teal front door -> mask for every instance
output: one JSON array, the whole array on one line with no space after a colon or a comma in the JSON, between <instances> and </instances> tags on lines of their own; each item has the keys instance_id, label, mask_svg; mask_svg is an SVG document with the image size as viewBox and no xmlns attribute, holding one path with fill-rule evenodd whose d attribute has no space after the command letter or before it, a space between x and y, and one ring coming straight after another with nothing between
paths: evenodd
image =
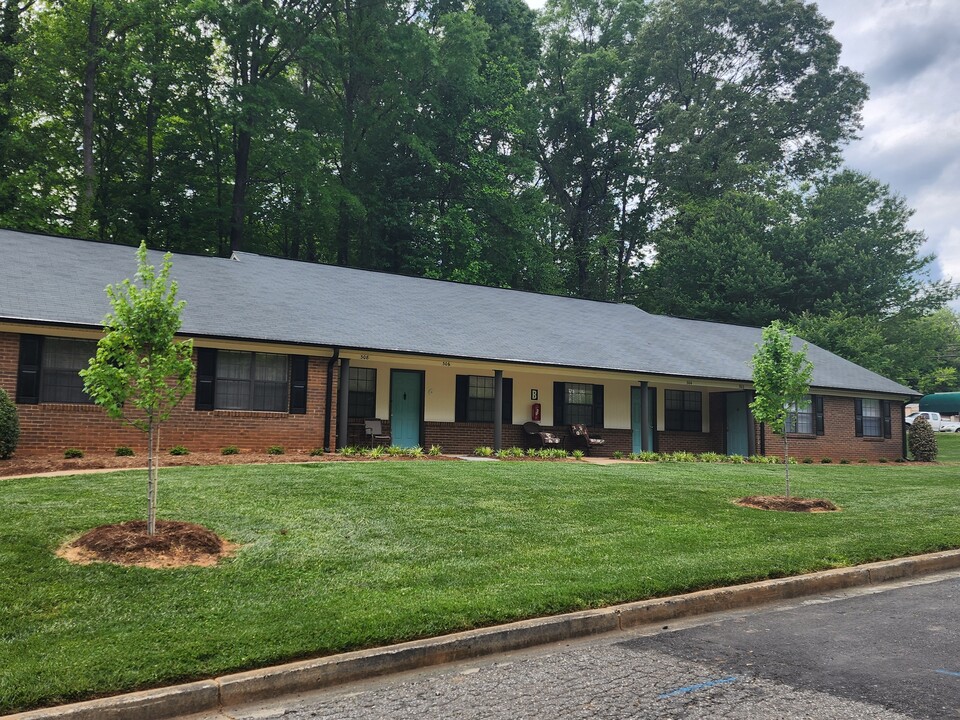
<instances>
[{"instance_id":1,"label":"teal front door","mask_svg":"<svg viewBox=\"0 0 960 720\"><path fill-rule=\"evenodd\" d=\"M649 432L648 436L651 440L654 447L644 448L642 444L642 389L638 387L631 387L631 419L632 441L632 451L636 453L653 450L655 446L656 402L656 388L648 388L650 405Z\"/></svg>"},{"instance_id":2,"label":"teal front door","mask_svg":"<svg viewBox=\"0 0 960 720\"><path fill-rule=\"evenodd\" d=\"M728 455L738 455L745 456L749 454L748 438L747 393L726 393L726 451Z\"/></svg>"},{"instance_id":3,"label":"teal front door","mask_svg":"<svg viewBox=\"0 0 960 720\"><path fill-rule=\"evenodd\" d=\"M419 371L391 370L391 379L390 427L393 445L408 448L421 445L421 428L423 416L423 373Z\"/></svg>"}]
</instances>

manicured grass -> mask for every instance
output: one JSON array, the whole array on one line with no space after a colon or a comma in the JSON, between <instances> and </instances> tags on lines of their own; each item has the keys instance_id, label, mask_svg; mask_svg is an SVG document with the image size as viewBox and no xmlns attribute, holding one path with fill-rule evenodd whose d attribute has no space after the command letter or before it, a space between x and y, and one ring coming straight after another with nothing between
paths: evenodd
<instances>
[{"instance_id":1,"label":"manicured grass","mask_svg":"<svg viewBox=\"0 0 960 720\"><path fill-rule=\"evenodd\" d=\"M945 433L936 433L936 437L938 445L938 454L937 461L946 463L953 462L960 462L960 433Z\"/></svg>"},{"instance_id":2,"label":"manicured grass","mask_svg":"<svg viewBox=\"0 0 960 720\"><path fill-rule=\"evenodd\" d=\"M960 546L960 486L954 466L796 466L790 470L795 495L829 497L844 509L838 514L791 514L742 509L730 502L741 495L782 493L782 467L679 464L593 466L583 463L331 463L303 466L236 466L165 469L160 478L160 517L198 522L243 545L236 557L213 569L154 570L103 565L73 566L52 555L61 542L97 525L142 516L146 484L143 472L0 481L0 713L199 677L307 656L320 655L532 616Z\"/></svg>"}]
</instances>

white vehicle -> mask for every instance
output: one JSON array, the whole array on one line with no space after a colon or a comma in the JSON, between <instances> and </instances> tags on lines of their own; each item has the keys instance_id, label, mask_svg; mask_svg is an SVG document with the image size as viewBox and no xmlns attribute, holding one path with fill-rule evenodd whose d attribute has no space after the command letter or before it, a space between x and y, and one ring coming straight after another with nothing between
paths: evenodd
<instances>
[{"instance_id":1,"label":"white vehicle","mask_svg":"<svg viewBox=\"0 0 960 720\"><path fill-rule=\"evenodd\" d=\"M929 421L934 431L941 432L960 432L960 422L951 421L942 419L940 413L925 411L912 413L905 418L905 421L908 426L912 426L913 422L919 417L924 417Z\"/></svg>"}]
</instances>

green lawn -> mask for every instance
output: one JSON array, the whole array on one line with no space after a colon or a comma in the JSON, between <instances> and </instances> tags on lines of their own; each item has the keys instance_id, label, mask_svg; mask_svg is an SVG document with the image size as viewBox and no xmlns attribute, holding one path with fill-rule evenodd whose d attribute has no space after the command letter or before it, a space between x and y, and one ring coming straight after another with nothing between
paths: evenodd
<instances>
[{"instance_id":1,"label":"green lawn","mask_svg":"<svg viewBox=\"0 0 960 720\"><path fill-rule=\"evenodd\" d=\"M960 433L945 433L936 433L936 437L938 445L938 462L960 462Z\"/></svg>"},{"instance_id":2,"label":"green lawn","mask_svg":"<svg viewBox=\"0 0 960 720\"><path fill-rule=\"evenodd\" d=\"M320 655L505 621L763 578L960 546L960 481L950 465L798 466L790 469L795 495L829 497L844 509L838 514L791 514L742 509L729 502L740 495L781 493L783 467L686 464L592 466L584 463L474 463L442 461L164 469L160 478L160 517L200 522L243 546L236 557L213 569L152 570L104 565L73 566L52 555L62 542L96 525L143 516L146 479L143 472L0 481L0 713L199 677L312 655Z\"/></svg>"}]
</instances>

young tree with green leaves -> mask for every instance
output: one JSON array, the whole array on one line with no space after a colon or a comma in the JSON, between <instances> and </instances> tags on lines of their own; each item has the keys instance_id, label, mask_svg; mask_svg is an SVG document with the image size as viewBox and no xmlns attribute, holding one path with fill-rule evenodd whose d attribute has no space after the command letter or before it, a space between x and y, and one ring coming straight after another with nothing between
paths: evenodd
<instances>
[{"instance_id":1,"label":"young tree with green leaves","mask_svg":"<svg viewBox=\"0 0 960 720\"><path fill-rule=\"evenodd\" d=\"M809 390L813 367L806 357L806 345L796 352L792 348L792 332L779 321L774 321L762 330L762 344L756 345L757 349L752 361L755 398L749 405L756 420L769 426L772 431L784 440L785 496L790 497L788 440L786 422L790 410L802 403Z\"/></svg>"},{"instance_id":2,"label":"young tree with green leaves","mask_svg":"<svg viewBox=\"0 0 960 720\"><path fill-rule=\"evenodd\" d=\"M177 283L169 279L172 263L170 253L164 256L162 269L159 273L147 262L147 246L143 242L138 251L137 285L127 279L117 286L111 285L105 288L113 310L104 320L105 335L98 343L97 353L87 369L81 370L85 391L112 417L133 426L148 434L148 535L155 533L157 489L156 453L159 443L158 427L191 389L194 366L192 360L193 340L175 342L175 336L181 325L181 315L185 302L176 300Z\"/></svg>"}]
</instances>

